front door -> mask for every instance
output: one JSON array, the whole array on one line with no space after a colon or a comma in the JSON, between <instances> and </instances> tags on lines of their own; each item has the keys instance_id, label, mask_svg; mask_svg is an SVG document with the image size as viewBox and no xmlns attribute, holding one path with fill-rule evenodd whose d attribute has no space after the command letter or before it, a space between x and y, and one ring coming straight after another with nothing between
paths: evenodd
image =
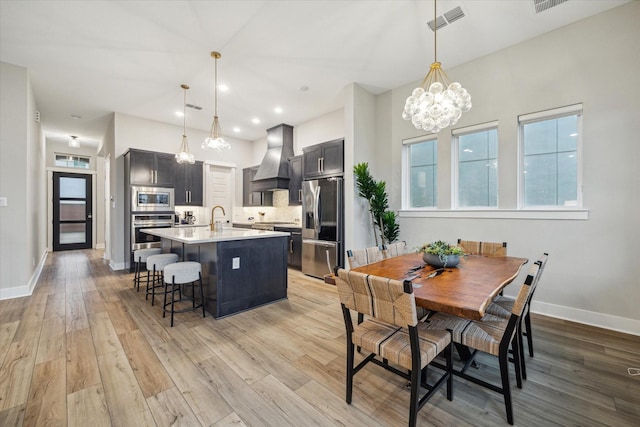
<instances>
[{"instance_id":1,"label":"front door","mask_svg":"<svg viewBox=\"0 0 640 427\"><path fill-rule=\"evenodd\" d=\"M77 249L88 249L92 247L92 176L88 174L80 174L60 172L54 172L53 177L53 247L54 251Z\"/></svg>"}]
</instances>

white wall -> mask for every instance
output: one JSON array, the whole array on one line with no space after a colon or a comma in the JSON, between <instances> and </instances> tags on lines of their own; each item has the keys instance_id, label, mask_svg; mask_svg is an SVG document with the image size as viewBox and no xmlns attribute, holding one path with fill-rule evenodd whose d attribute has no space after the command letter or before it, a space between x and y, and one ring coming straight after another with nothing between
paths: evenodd
<instances>
[{"instance_id":1,"label":"white wall","mask_svg":"<svg viewBox=\"0 0 640 427\"><path fill-rule=\"evenodd\" d=\"M39 123L34 121L37 105L26 68L4 63L0 63L0 141L0 196L7 197L8 205L0 208L0 299L30 295L35 285L46 254L46 213L45 196L46 190L44 137Z\"/></svg>"},{"instance_id":2,"label":"white wall","mask_svg":"<svg viewBox=\"0 0 640 427\"><path fill-rule=\"evenodd\" d=\"M640 264L636 260L635 244L640 238L640 180L637 168L640 161L640 148L638 143L640 110L640 27L636 24L640 12L640 1L625 5L460 66L447 70L448 75L468 89L472 96L474 105L471 111L463 115L458 127L499 119L499 192L501 209L517 208L517 162L518 156L517 115L583 102L584 106L583 127L584 161L584 205L589 211L588 220L525 220L521 219L401 218L401 236L411 248L436 239L452 241L460 237L471 240L508 241L510 254L535 259L544 251L550 252L550 259L535 297L534 311L640 334ZM400 209L402 139L420 135L409 122L402 120L400 115L406 98L419 81L391 91L391 141L379 134L376 142L380 153L388 143L393 147L388 178L390 201L394 209ZM451 205L451 188L450 129L438 135L438 208L449 209ZM381 110L387 102L385 98L379 97Z\"/></svg>"}]
</instances>

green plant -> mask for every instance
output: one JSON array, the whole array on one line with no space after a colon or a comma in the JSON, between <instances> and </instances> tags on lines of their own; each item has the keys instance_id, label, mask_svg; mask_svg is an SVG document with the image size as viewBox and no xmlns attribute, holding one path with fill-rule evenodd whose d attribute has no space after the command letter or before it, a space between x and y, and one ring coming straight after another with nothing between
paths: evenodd
<instances>
[{"instance_id":1,"label":"green plant","mask_svg":"<svg viewBox=\"0 0 640 427\"><path fill-rule=\"evenodd\" d=\"M354 173L359 196L367 200L369 204L369 208L376 245L378 245L378 233L379 231L381 244L391 243L397 240L399 236L399 225L396 220L396 216L395 212L388 210L388 197L386 191L386 185L385 181L375 181L369 172L368 163L360 163L354 166Z\"/></svg>"},{"instance_id":2,"label":"green plant","mask_svg":"<svg viewBox=\"0 0 640 427\"><path fill-rule=\"evenodd\" d=\"M450 255L455 255L464 256L464 252L460 247L451 245L444 241L440 240L430 243L425 244L418 250L421 252L430 254L437 255L441 262L443 262L446 266L447 256Z\"/></svg>"}]
</instances>

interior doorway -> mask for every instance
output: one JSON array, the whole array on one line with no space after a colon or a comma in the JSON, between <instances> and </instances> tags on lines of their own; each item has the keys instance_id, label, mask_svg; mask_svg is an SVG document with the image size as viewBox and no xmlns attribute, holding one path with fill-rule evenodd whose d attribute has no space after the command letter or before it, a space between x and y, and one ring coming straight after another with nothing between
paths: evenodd
<instances>
[{"instance_id":1,"label":"interior doorway","mask_svg":"<svg viewBox=\"0 0 640 427\"><path fill-rule=\"evenodd\" d=\"M61 172L53 172L53 250L58 251L76 249L88 249L92 247L92 175Z\"/></svg>"}]
</instances>

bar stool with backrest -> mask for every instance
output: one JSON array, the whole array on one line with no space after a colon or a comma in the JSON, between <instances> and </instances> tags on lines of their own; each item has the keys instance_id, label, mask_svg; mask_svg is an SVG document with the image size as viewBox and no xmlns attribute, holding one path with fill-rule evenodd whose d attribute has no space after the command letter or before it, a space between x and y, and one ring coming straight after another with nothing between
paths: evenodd
<instances>
[{"instance_id":1,"label":"bar stool with backrest","mask_svg":"<svg viewBox=\"0 0 640 427\"><path fill-rule=\"evenodd\" d=\"M474 350L461 369L452 371L455 375L503 395L508 423L513 425L513 414L509 375L509 346L513 354L517 387L522 388L520 365L521 359L518 340L517 328L525 306L531 291L531 287L539 271L539 265L537 261L531 268L524 282L514 303L510 317L505 319L487 313L480 321L474 321L442 313L437 313L427 320L428 329L442 331L451 330L453 342L466 346ZM498 357L501 382L501 387L474 376L468 374L467 370L474 360L479 351Z\"/></svg>"},{"instance_id":2,"label":"bar stool with backrest","mask_svg":"<svg viewBox=\"0 0 640 427\"><path fill-rule=\"evenodd\" d=\"M170 326L174 327L174 313L193 311L201 307L203 316L205 318L205 302L202 281L201 264L197 262L188 261L186 262L178 262L167 265L164 269L164 282L165 286L164 291L163 318L165 317L167 310L171 315L171 319ZM188 300L192 302L192 306L176 310L175 303L184 301ZM195 282L198 282L200 297L200 304L196 305L195 286ZM191 297L187 296L181 289L187 284L191 284ZM175 299L175 292L179 291L180 299ZM167 302L167 294L171 293L171 301ZM170 305L170 311L166 308Z\"/></svg>"},{"instance_id":3,"label":"bar stool with backrest","mask_svg":"<svg viewBox=\"0 0 640 427\"><path fill-rule=\"evenodd\" d=\"M139 249L134 251L134 277L133 281L134 287L138 292L140 287L141 275L141 266L143 263L146 265L147 258L152 255L156 255L161 253L161 248L147 248L145 249ZM147 275L147 279L149 276L149 270L145 268Z\"/></svg>"},{"instance_id":4,"label":"bar stool with backrest","mask_svg":"<svg viewBox=\"0 0 640 427\"><path fill-rule=\"evenodd\" d=\"M165 253L163 254L159 254L148 256L146 266L148 272L152 272L151 281L148 273L147 278L147 282L145 299L147 300L149 295L151 295L151 304L153 307L155 300L155 295L165 288L162 282L164 268L170 264L178 262L178 255L173 253Z\"/></svg>"},{"instance_id":5,"label":"bar stool with backrest","mask_svg":"<svg viewBox=\"0 0 640 427\"><path fill-rule=\"evenodd\" d=\"M447 381L447 399L452 401L452 342L449 330L429 330L426 323L417 321L415 298L411 281L399 281L342 269L338 269L336 280L346 331L347 348L346 391L346 402L350 404L352 400L353 382L354 375L370 362L411 381L409 426L415 426L417 422L417 413L440 387ZM443 375L432 385L426 383L426 366L444 351L446 363ZM356 366L354 360L354 349L357 345L370 354ZM350 310L368 316L367 320L353 327ZM418 397L420 386L428 391L422 398Z\"/></svg>"}]
</instances>

